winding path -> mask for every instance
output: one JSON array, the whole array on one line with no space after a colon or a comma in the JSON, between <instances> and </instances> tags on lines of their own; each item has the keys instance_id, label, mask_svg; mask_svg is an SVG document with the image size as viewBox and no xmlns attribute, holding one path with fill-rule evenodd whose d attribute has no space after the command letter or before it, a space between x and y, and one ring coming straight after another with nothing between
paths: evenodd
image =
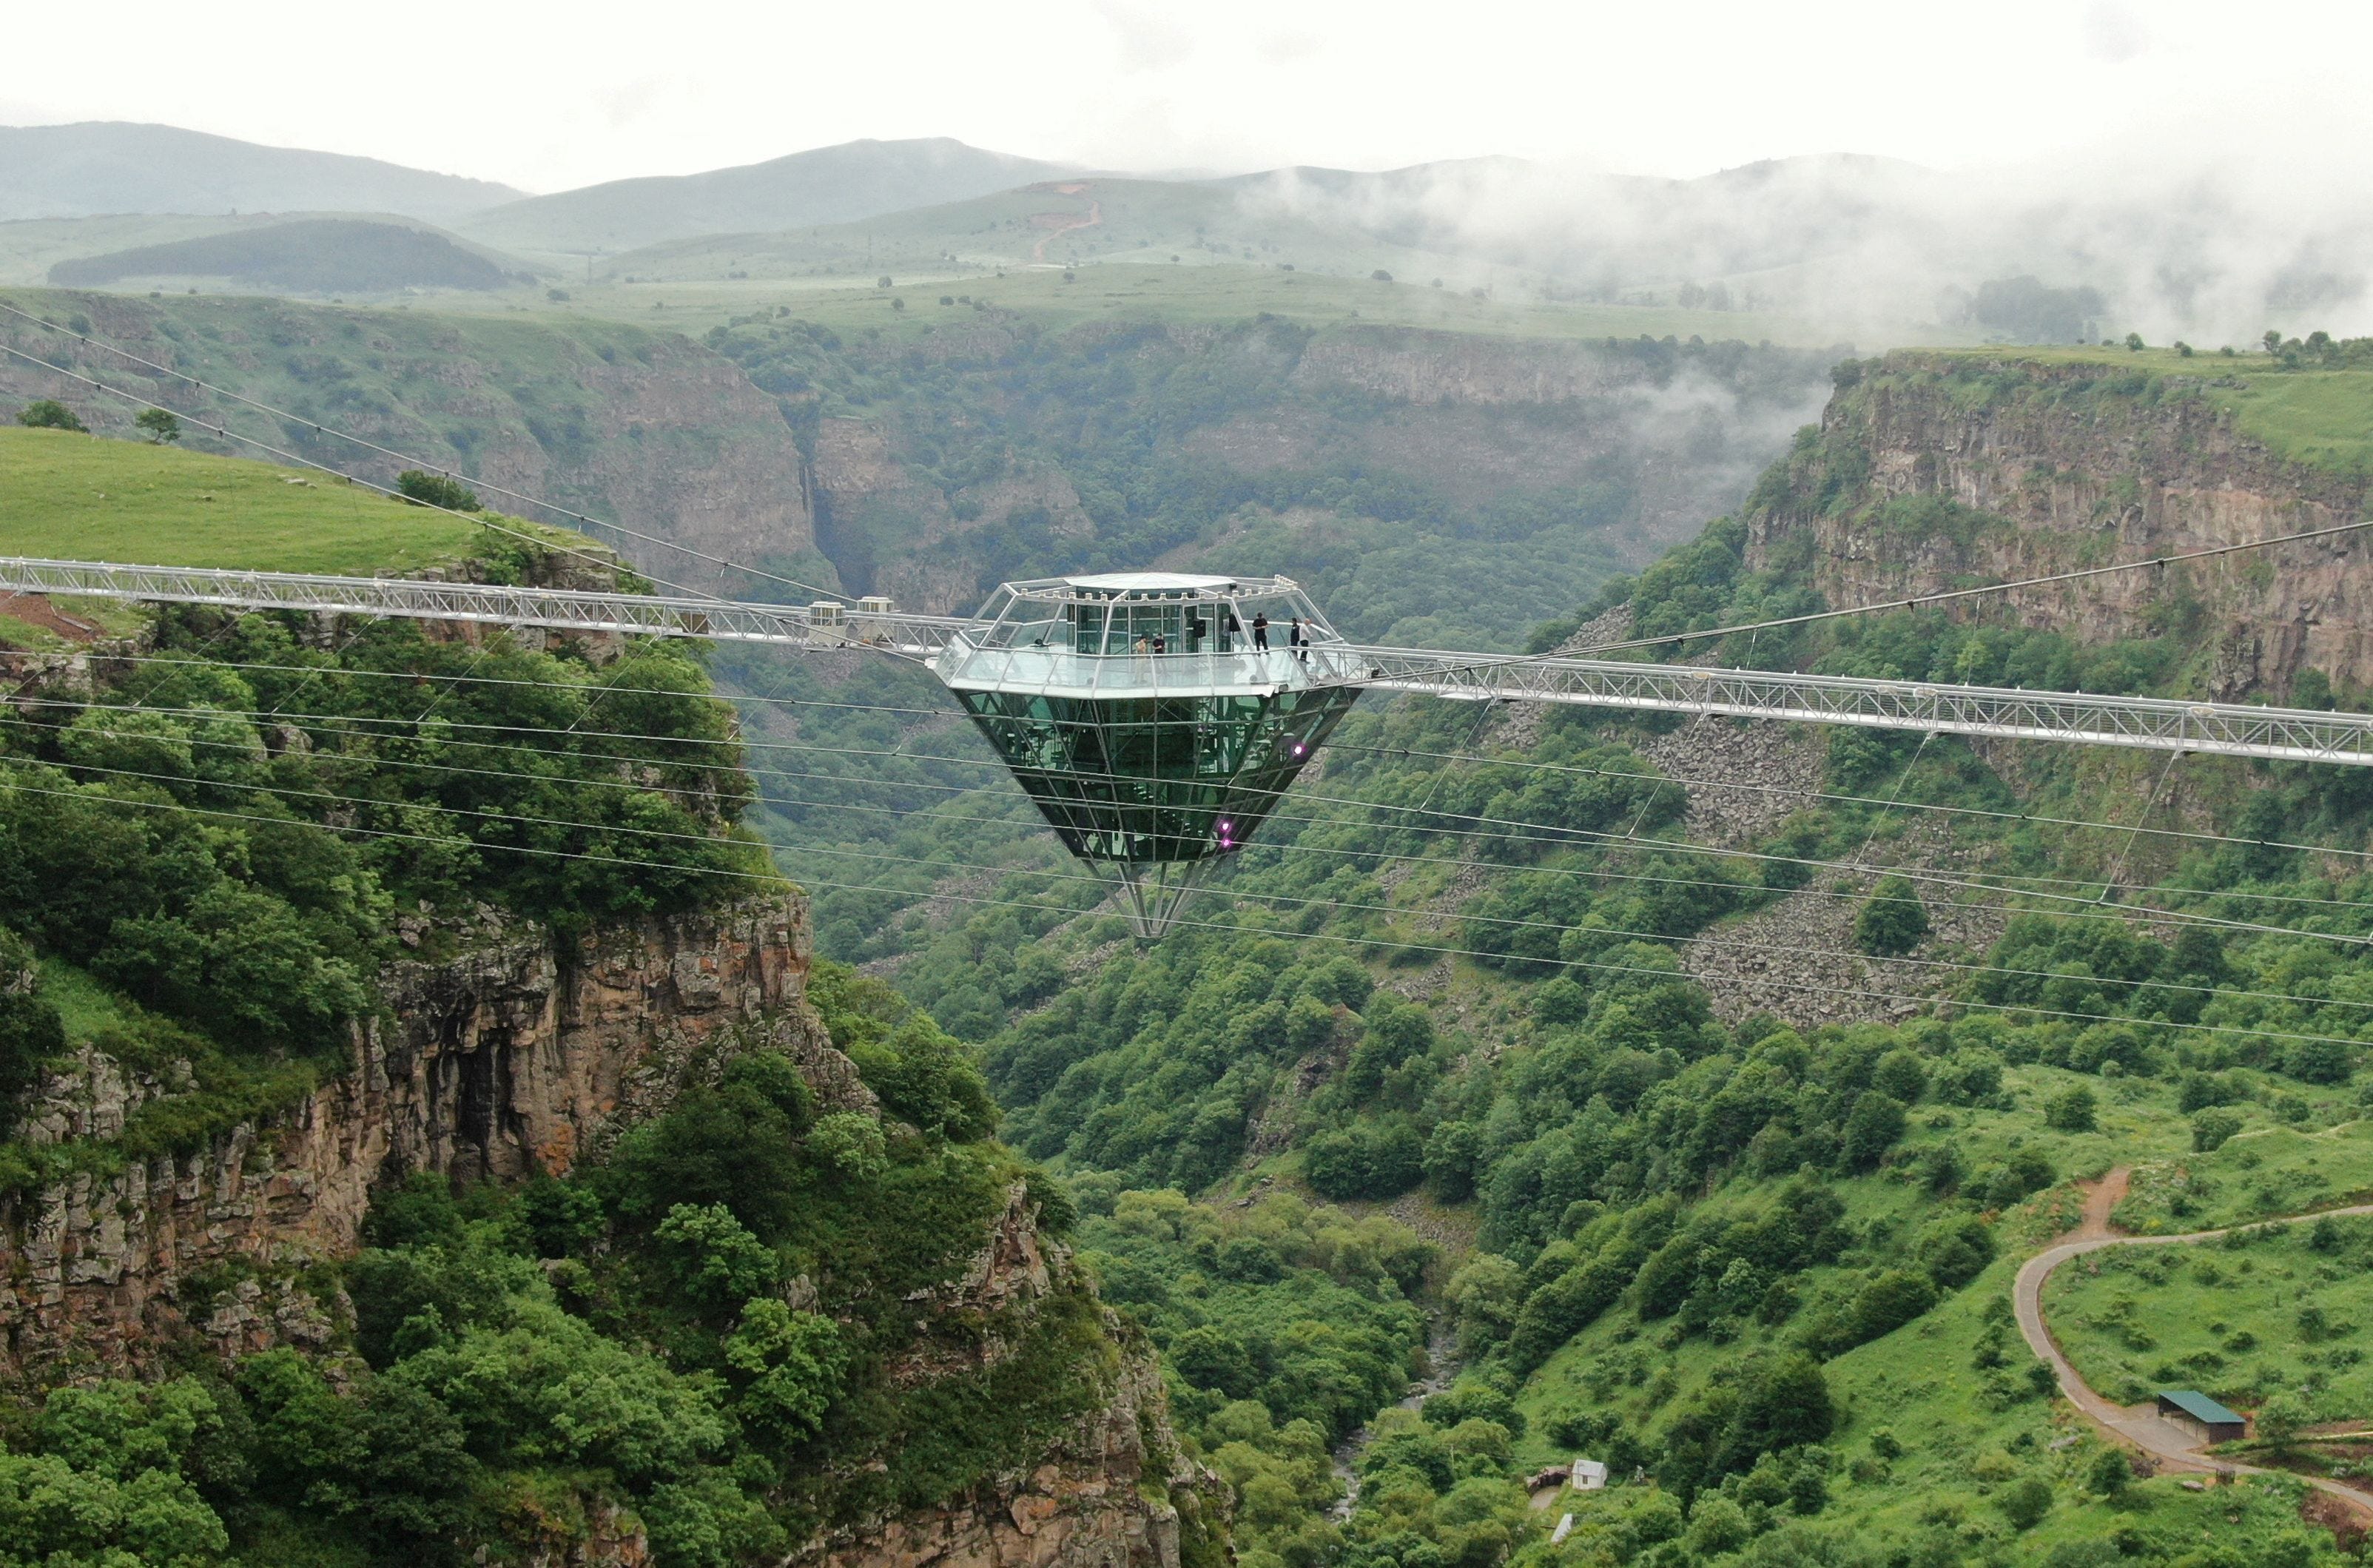
<instances>
[{"instance_id":1,"label":"winding path","mask_svg":"<svg viewBox=\"0 0 2373 1568\"><path fill-rule=\"evenodd\" d=\"M1100 199L1089 194L1087 211L1083 216L1047 213L1033 215L1030 220L1034 226L1044 224L1049 230L1036 241L1033 251L1033 263L1045 263L1046 247L1052 240L1065 234L1100 226L1102 222ZM1087 194L1092 187L1086 182L1068 182L1052 187L1055 193L1074 197Z\"/></svg>"},{"instance_id":2,"label":"winding path","mask_svg":"<svg viewBox=\"0 0 2373 1568\"><path fill-rule=\"evenodd\" d=\"M2045 1283L2055 1270L2075 1257L2111 1246L2182 1245L2204 1242L2262 1224L2288 1224L2320 1217L2373 1214L2373 1203L2254 1222L2248 1225L2173 1235L2131 1236L2113 1233L2109 1216L2126 1190L2130 1167L2111 1169L2089 1192L2080 1225L2029 1259L2021 1269L2014 1284L2014 1309L2021 1333L2032 1352L2054 1369L2060 1388L2087 1418L2113 1438L2146 1454L2164 1469L2225 1476L2245 1474L2294 1476L2337 1498L2362 1515L2373 1518L2373 1497L2326 1478L2303 1476L2203 1455L2201 1437L2159 1417L2151 1406L2120 1407L2086 1384L2048 1330L2040 1302Z\"/></svg>"}]
</instances>

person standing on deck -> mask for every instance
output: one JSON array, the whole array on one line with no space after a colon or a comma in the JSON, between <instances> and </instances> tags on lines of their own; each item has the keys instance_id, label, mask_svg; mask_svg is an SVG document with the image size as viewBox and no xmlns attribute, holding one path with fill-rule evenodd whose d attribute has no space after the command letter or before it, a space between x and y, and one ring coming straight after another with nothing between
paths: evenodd
<instances>
[{"instance_id":1,"label":"person standing on deck","mask_svg":"<svg viewBox=\"0 0 2373 1568\"><path fill-rule=\"evenodd\" d=\"M1265 612L1257 612L1252 623L1252 633L1256 651L1266 652L1268 649L1268 623Z\"/></svg>"}]
</instances>

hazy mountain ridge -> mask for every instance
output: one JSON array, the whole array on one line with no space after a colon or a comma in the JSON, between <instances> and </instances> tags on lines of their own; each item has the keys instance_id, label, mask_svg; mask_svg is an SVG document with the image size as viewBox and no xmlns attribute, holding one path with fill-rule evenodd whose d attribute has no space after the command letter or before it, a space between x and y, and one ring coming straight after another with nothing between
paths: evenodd
<instances>
[{"instance_id":1,"label":"hazy mountain ridge","mask_svg":"<svg viewBox=\"0 0 2373 1568\"><path fill-rule=\"evenodd\" d=\"M167 125L116 122L89 122L64 125L0 127L0 220L91 216L113 213L203 214L295 210L390 211L438 222L518 198L523 193L496 182L412 169L374 158L255 144Z\"/></svg>"},{"instance_id":2,"label":"hazy mountain ridge","mask_svg":"<svg viewBox=\"0 0 2373 1568\"><path fill-rule=\"evenodd\" d=\"M949 137L897 141L861 140L795 153L763 162L679 176L656 176L617 181L516 202L475 216L467 230L493 244L566 252L617 252L704 234L760 232L855 220L882 214L985 195L1068 172L1063 166L974 147Z\"/></svg>"}]
</instances>

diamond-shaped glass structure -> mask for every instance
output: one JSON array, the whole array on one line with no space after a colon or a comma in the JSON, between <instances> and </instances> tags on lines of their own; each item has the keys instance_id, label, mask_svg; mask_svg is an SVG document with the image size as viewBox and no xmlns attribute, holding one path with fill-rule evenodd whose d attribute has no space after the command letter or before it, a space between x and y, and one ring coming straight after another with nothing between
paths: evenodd
<instances>
[{"instance_id":1,"label":"diamond-shaped glass structure","mask_svg":"<svg viewBox=\"0 0 2373 1568\"><path fill-rule=\"evenodd\" d=\"M1074 856L1118 873L1133 930L1149 940L1166 929L1206 866L1245 845L1357 696L1364 669L1292 579L1128 572L1003 584L933 663Z\"/></svg>"}]
</instances>

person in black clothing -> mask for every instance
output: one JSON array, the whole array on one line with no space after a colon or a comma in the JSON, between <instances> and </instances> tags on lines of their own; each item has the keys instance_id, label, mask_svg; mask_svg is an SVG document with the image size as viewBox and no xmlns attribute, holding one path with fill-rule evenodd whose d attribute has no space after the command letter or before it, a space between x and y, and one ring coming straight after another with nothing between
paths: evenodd
<instances>
[{"instance_id":1,"label":"person in black clothing","mask_svg":"<svg viewBox=\"0 0 2373 1568\"><path fill-rule=\"evenodd\" d=\"M1252 623L1252 631L1255 649L1258 651L1267 651L1268 648L1268 624L1265 612L1257 612Z\"/></svg>"},{"instance_id":2,"label":"person in black clothing","mask_svg":"<svg viewBox=\"0 0 2373 1568\"><path fill-rule=\"evenodd\" d=\"M1306 649L1308 641L1300 619L1296 616L1291 619L1289 629L1289 647L1292 651L1295 658L1306 663L1307 660Z\"/></svg>"},{"instance_id":3,"label":"person in black clothing","mask_svg":"<svg viewBox=\"0 0 2373 1568\"><path fill-rule=\"evenodd\" d=\"M1206 623L1198 615L1190 614L1186 622L1186 651L1190 653L1199 651L1206 630Z\"/></svg>"}]
</instances>

